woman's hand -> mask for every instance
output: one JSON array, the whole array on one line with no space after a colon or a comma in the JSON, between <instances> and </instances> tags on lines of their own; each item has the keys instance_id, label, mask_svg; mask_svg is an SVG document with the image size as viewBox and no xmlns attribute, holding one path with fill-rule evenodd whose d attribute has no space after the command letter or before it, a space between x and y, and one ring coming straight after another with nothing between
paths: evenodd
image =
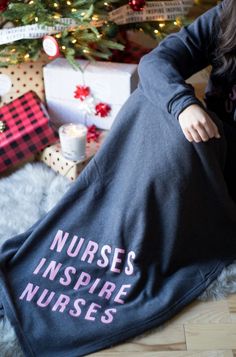
<instances>
[{"instance_id":1,"label":"woman's hand","mask_svg":"<svg viewBox=\"0 0 236 357\"><path fill-rule=\"evenodd\" d=\"M192 104L185 109L181 112L178 118L181 128L187 140L191 142L193 141L198 142L203 141L207 141L211 138L215 137L216 138L220 138L220 135L217 126L204 109L202 109L200 105Z\"/></svg>"}]
</instances>

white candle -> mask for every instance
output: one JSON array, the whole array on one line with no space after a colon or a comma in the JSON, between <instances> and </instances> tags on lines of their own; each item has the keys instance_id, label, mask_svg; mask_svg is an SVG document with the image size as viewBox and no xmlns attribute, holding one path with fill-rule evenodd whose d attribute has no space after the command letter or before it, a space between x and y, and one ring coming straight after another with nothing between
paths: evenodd
<instances>
[{"instance_id":1,"label":"white candle","mask_svg":"<svg viewBox=\"0 0 236 357\"><path fill-rule=\"evenodd\" d=\"M82 124L75 124L69 123L71 124L66 124L62 125L59 129L59 134L61 146L62 155L66 158L75 161L77 161L85 159L86 155L86 144L87 132L88 130L86 126Z\"/></svg>"}]
</instances>

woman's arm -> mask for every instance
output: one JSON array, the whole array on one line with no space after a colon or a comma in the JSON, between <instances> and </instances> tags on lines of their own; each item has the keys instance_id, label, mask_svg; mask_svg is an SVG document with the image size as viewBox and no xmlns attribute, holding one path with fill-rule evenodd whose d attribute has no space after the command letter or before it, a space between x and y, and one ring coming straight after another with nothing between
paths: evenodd
<instances>
[{"instance_id":1,"label":"woman's arm","mask_svg":"<svg viewBox=\"0 0 236 357\"><path fill-rule=\"evenodd\" d=\"M195 73L209 65L211 62L211 56L214 49L214 35L217 36L219 29L219 15L223 4L219 4L198 17L192 24L182 27L180 31L169 35L156 47L147 54L142 57L138 66L139 80L139 87L143 92L154 104L163 105L174 118L178 119L180 113L191 104L197 104L203 107L201 101L196 98L193 86L184 82L185 80Z\"/></svg>"}]
</instances>

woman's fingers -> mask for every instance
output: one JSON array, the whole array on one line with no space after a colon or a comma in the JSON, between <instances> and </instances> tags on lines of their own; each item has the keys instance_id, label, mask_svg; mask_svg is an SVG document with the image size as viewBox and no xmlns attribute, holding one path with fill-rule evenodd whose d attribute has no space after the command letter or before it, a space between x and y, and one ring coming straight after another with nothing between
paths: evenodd
<instances>
[{"instance_id":1,"label":"woman's fingers","mask_svg":"<svg viewBox=\"0 0 236 357\"><path fill-rule=\"evenodd\" d=\"M205 142L214 137L219 138L220 138L220 135L217 126L212 122L211 124L209 120L205 126L199 123L199 124L194 127L188 128L190 129L185 128L185 137L191 142L193 141L198 142L203 141Z\"/></svg>"},{"instance_id":2,"label":"woman's fingers","mask_svg":"<svg viewBox=\"0 0 236 357\"><path fill-rule=\"evenodd\" d=\"M212 136L208 135L211 137L221 138L220 137L220 136L218 128L214 122L210 119L207 123L206 127L205 127L208 133L212 133Z\"/></svg>"},{"instance_id":3,"label":"woman's fingers","mask_svg":"<svg viewBox=\"0 0 236 357\"><path fill-rule=\"evenodd\" d=\"M199 142L202 141L201 137L198 132L199 131L193 128L192 127L190 133L193 138L195 142Z\"/></svg>"},{"instance_id":4,"label":"woman's fingers","mask_svg":"<svg viewBox=\"0 0 236 357\"><path fill-rule=\"evenodd\" d=\"M190 132L186 129L183 131L186 138L189 142L192 142L193 140L193 138Z\"/></svg>"},{"instance_id":5,"label":"woman's fingers","mask_svg":"<svg viewBox=\"0 0 236 357\"><path fill-rule=\"evenodd\" d=\"M211 137L206 129L202 124L198 124L196 128L197 131L202 141L208 141L210 137Z\"/></svg>"},{"instance_id":6,"label":"woman's fingers","mask_svg":"<svg viewBox=\"0 0 236 357\"><path fill-rule=\"evenodd\" d=\"M178 117L179 122L183 132L188 141L192 142L193 141L197 142L203 141L207 141L212 138L217 137L215 138L220 138L219 130L212 118L208 115L206 111L196 104L191 104L180 113Z\"/></svg>"}]
</instances>

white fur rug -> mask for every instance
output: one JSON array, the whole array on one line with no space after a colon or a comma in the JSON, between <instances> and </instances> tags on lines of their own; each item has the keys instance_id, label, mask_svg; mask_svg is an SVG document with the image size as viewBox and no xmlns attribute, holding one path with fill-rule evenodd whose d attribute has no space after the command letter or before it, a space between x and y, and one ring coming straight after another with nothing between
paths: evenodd
<instances>
[{"instance_id":1,"label":"white fur rug","mask_svg":"<svg viewBox=\"0 0 236 357\"><path fill-rule=\"evenodd\" d=\"M8 177L0 179L0 239L0 245L7 239L17 234L24 232L44 214L50 210L54 206L73 183L66 178L58 175L43 163L36 162L26 164L20 169ZM215 281L197 298L204 301L220 299L232 293L236 293L236 259L234 263L225 268ZM5 317L0 319L0 357L23 357L22 353L13 329L8 321ZM163 328L165 324L159 327L159 329Z\"/></svg>"}]
</instances>

